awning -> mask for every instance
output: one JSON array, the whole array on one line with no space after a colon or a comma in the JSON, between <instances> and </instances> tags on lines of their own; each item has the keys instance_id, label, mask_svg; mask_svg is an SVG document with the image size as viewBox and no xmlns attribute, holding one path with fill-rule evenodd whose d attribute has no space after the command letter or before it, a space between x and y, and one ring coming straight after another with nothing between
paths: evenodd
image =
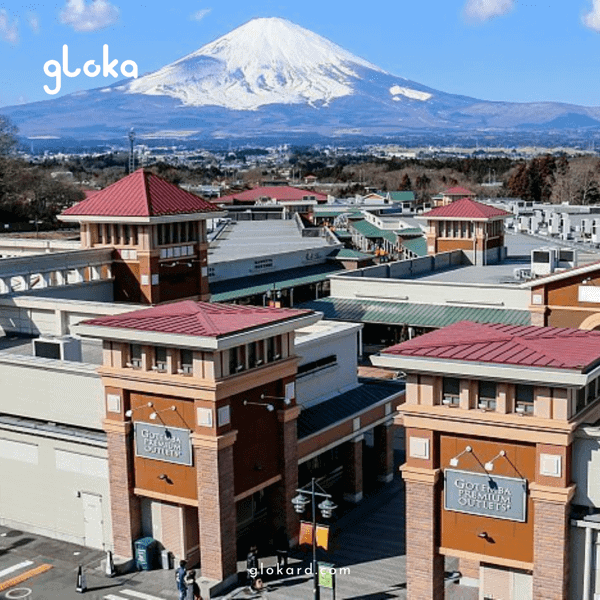
<instances>
[{"instance_id":1,"label":"awning","mask_svg":"<svg viewBox=\"0 0 600 600\"><path fill-rule=\"evenodd\" d=\"M416 327L439 328L461 321L466 320L483 323L498 323L520 325L531 325L531 316L529 310L510 309L482 306L449 305L354 299L328 297L319 300L303 303L297 307L323 312L326 319L379 324L407 325Z\"/></svg>"},{"instance_id":2,"label":"awning","mask_svg":"<svg viewBox=\"0 0 600 600\"><path fill-rule=\"evenodd\" d=\"M224 302L266 293L270 289L283 290L314 283L318 283L327 280L331 275L343 272L337 264L323 264L304 268L290 269L251 277L239 278L210 284L211 302Z\"/></svg>"}]
</instances>

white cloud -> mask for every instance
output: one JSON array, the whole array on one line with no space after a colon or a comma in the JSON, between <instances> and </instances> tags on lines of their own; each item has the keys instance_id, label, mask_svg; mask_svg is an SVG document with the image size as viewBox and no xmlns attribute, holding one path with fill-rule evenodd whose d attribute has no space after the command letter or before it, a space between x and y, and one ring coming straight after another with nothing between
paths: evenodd
<instances>
[{"instance_id":1,"label":"white cloud","mask_svg":"<svg viewBox=\"0 0 600 600\"><path fill-rule=\"evenodd\" d=\"M60 13L60 19L63 24L71 26L75 31L82 32L89 32L99 30L114 24L119 19L119 9L106 0L92 0L90 4L86 4L86 0L67 0L66 5Z\"/></svg>"},{"instance_id":2,"label":"white cloud","mask_svg":"<svg viewBox=\"0 0 600 600\"><path fill-rule=\"evenodd\" d=\"M192 20L201 21L204 17L210 13L212 9L208 8L206 9L202 9L192 14L190 17Z\"/></svg>"},{"instance_id":3,"label":"white cloud","mask_svg":"<svg viewBox=\"0 0 600 600\"><path fill-rule=\"evenodd\" d=\"M582 19L585 26L595 31L600 33L600 0L592 0L592 6L591 10L587 13L583 15Z\"/></svg>"},{"instance_id":4,"label":"white cloud","mask_svg":"<svg viewBox=\"0 0 600 600\"><path fill-rule=\"evenodd\" d=\"M511 11L514 8L515 0L467 0L464 11L466 16L473 21L484 22L495 17L504 15Z\"/></svg>"},{"instance_id":5,"label":"white cloud","mask_svg":"<svg viewBox=\"0 0 600 600\"><path fill-rule=\"evenodd\" d=\"M39 17L34 13L29 13L26 18L29 25L33 32L37 34L40 30L40 24Z\"/></svg>"},{"instance_id":6,"label":"white cloud","mask_svg":"<svg viewBox=\"0 0 600 600\"><path fill-rule=\"evenodd\" d=\"M0 10L0 38L5 41L12 44L17 44L19 40L18 21L16 18L11 24L8 14L5 10Z\"/></svg>"}]
</instances>

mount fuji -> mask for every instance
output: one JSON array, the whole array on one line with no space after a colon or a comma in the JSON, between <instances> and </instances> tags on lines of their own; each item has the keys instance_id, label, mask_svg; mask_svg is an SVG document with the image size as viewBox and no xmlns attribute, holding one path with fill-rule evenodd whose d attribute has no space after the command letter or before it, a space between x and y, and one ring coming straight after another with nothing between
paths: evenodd
<instances>
[{"instance_id":1,"label":"mount fuji","mask_svg":"<svg viewBox=\"0 0 600 600\"><path fill-rule=\"evenodd\" d=\"M367 137L393 136L416 131L456 132L477 129L492 131L552 128L600 127L600 109L550 102L525 103L491 102L442 92L389 73L320 36L289 21L278 18L261 18L252 20L194 52L154 72L105 87L73 93L56 99L0 109L19 126L21 135L104 140L123 137L132 126L141 138L219 139L260 139L310 136L328 138L351 133Z\"/></svg>"}]
</instances>

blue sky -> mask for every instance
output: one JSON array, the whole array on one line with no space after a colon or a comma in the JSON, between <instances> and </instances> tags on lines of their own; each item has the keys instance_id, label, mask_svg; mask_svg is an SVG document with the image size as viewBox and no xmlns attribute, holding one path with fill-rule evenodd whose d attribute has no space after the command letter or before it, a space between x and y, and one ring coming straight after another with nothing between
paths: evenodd
<instances>
[{"instance_id":1,"label":"blue sky","mask_svg":"<svg viewBox=\"0 0 600 600\"><path fill-rule=\"evenodd\" d=\"M549 100L600 107L600 0L379 0L361 3L335 0L252 0L155 1L151 0L56 0L52 2L23 2L0 0L0 106L50 99L42 86L54 86L54 80L44 74L44 63L51 59L61 61L63 43L69 46L69 68L73 70L89 60L102 64L102 44L108 44L111 59L136 61L141 76L195 50L253 18L273 16L286 18L323 36L392 73L447 92L491 100L526 101ZM63 77L60 95L117 81L100 75L93 80L82 74L74 78Z\"/></svg>"}]
</instances>

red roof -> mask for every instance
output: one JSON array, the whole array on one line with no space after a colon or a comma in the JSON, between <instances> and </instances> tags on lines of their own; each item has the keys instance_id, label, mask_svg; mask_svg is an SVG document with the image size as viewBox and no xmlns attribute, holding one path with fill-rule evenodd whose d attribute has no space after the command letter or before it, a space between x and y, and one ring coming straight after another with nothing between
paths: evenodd
<instances>
[{"instance_id":1,"label":"red roof","mask_svg":"<svg viewBox=\"0 0 600 600\"><path fill-rule=\"evenodd\" d=\"M218 203L224 203L237 201L240 202L254 202L261 198L265 197L282 202L303 200L305 196L314 196L317 201L326 201L328 197L324 194L299 188L288 186L264 186L218 198Z\"/></svg>"},{"instance_id":2,"label":"red roof","mask_svg":"<svg viewBox=\"0 0 600 600\"><path fill-rule=\"evenodd\" d=\"M135 311L119 315L110 316L84 321L83 324L87 325L191 336L218 337L311 314L312 310L285 309L200 302L196 302L188 300Z\"/></svg>"},{"instance_id":3,"label":"red roof","mask_svg":"<svg viewBox=\"0 0 600 600\"><path fill-rule=\"evenodd\" d=\"M168 182L154 174L139 168L137 171L102 190L94 193L81 202L66 210L61 214L71 216L143 217L206 212L215 212L219 209L209 202Z\"/></svg>"},{"instance_id":4,"label":"red roof","mask_svg":"<svg viewBox=\"0 0 600 600\"><path fill-rule=\"evenodd\" d=\"M442 192L443 195L448 196L454 195L455 196L474 196L475 193L463 187L457 186L459 187L453 187L446 190Z\"/></svg>"},{"instance_id":5,"label":"red roof","mask_svg":"<svg viewBox=\"0 0 600 600\"><path fill-rule=\"evenodd\" d=\"M437 207L428 212L424 213L423 217L428 219L432 217L439 218L445 218L468 219L476 220L481 219L488 219L496 217L506 217L511 215L508 212L476 201L469 198L463 198L444 206Z\"/></svg>"},{"instance_id":6,"label":"red roof","mask_svg":"<svg viewBox=\"0 0 600 600\"><path fill-rule=\"evenodd\" d=\"M385 349L384 354L497 364L582 370L600 361L600 332L576 329L498 324L485 324L463 321Z\"/></svg>"}]
</instances>

